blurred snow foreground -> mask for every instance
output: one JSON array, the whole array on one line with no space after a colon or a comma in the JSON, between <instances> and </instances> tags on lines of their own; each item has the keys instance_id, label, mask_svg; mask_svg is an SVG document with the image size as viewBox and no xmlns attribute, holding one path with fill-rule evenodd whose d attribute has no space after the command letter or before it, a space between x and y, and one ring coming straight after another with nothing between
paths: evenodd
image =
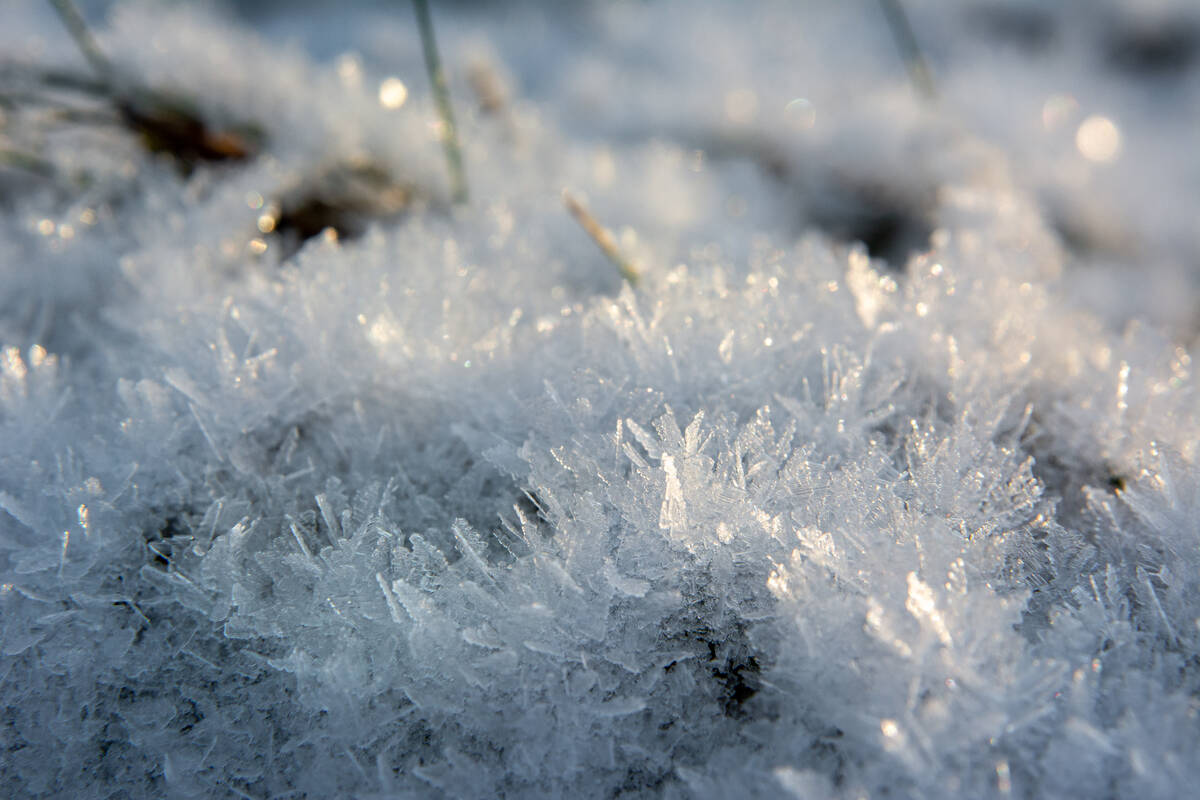
<instances>
[{"instance_id":1,"label":"blurred snow foreground","mask_svg":"<svg viewBox=\"0 0 1200 800\"><path fill-rule=\"evenodd\" d=\"M1200 15L1189 3L907 3L937 78L938 101L918 97L874 4L439 6L435 11L462 132L471 203L452 207L414 21L404 4L354 10L257 6L250 20L165 6L117 5L94 29L100 47L125 74L188 97L208 120L250 120L262 130L262 152L238 163L179 165L103 119L105 109L33 74L50 68L88 74L57 17L33 0L6 6L0 233L0 744L0 794L11 797L1183 797L1200 783L1200 418L1190 358L1198 322ZM631 288L563 208L564 185L584 199L642 273Z\"/></svg>"}]
</instances>

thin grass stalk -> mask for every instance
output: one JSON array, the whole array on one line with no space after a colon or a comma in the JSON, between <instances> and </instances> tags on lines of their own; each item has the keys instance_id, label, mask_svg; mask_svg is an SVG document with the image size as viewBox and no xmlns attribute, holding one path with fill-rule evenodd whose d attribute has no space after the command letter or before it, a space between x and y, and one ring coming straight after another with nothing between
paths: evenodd
<instances>
[{"instance_id":1,"label":"thin grass stalk","mask_svg":"<svg viewBox=\"0 0 1200 800\"><path fill-rule=\"evenodd\" d=\"M461 204L467 202L468 192L456 125L454 119L446 77L438 52L432 21L427 0L414 0L426 68L432 87L442 126L442 141L451 181L453 202Z\"/></svg>"},{"instance_id":2,"label":"thin grass stalk","mask_svg":"<svg viewBox=\"0 0 1200 800\"><path fill-rule=\"evenodd\" d=\"M899 0L878 0L909 75L910 80L917 92L930 101L936 100L938 95L937 88L927 61L919 45L909 19Z\"/></svg>"},{"instance_id":3,"label":"thin grass stalk","mask_svg":"<svg viewBox=\"0 0 1200 800\"><path fill-rule=\"evenodd\" d=\"M98 76L111 86L113 75L112 64L99 48L85 20L71 0L50 0L51 5L56 11L81 52Z\"/></svg>"}]
</instances>

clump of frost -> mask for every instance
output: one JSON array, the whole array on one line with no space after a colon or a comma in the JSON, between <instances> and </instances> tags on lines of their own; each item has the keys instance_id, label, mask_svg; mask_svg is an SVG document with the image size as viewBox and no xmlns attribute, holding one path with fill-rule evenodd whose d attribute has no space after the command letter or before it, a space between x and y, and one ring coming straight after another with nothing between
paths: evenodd
<instances>
[{"instance_id":1,"label":"clump of frost","mask_svg":"<svg viewBox=\"0 0 1200 800\"><path fill-rule=\"evenodd\" d=\"M1085 59L1122 24L1115 3L1074 30L1080 4L911 3L947 96L926 106L903 83L885 25L837 7L630 5L462 11L438 20L449 65L484 54L517 96L502 119L472 101L467 82L455 76L473 204L449 209L415 33L382 9L338 10L363 53L344 52L315 9L308 50L268 43L240 23L187 9L119 3L97 38L129 68L193 95L205 113L260 120L269 144L259 160L180 174L116 133L86 129L43 143L56 164L87 163L94 181L76 192L0 172L0 690L5 748L0 784L9 796L706 797L1178 797L1200 780L1199 423L1186 320L1168 287L1195 289L1183 223L1105 196L1144 251L1068 235L1060 213L1108 182L1151 192L1132 158L1107 171L1064 154L1059 127L1105 92L1134 150L1148 146L1127 80L1186 97L1196 76L1128 78L1087 84ZM416 189L404 213L366 221L359 239L317 236L291 253L258 222L266 202L337 165L367 158ZM561 207L564 184L578 191L644 269L638 289L626 285ZM67 42L38 3L17 3L16 24L53 45L13 50L28 63L68 61ZM976 50L946 43L1000 13L1009 43ZM398 71L414 96L398 110L379 107L377 86ZM1171 176L1173 202L1195 211L1194 186ZM1130 269L1146 267L1144 294L1123 296ZM1067 67L1081 99L1045 83ZM297 23L266 6L266 29Z\"/></svg>"}]
</instances>

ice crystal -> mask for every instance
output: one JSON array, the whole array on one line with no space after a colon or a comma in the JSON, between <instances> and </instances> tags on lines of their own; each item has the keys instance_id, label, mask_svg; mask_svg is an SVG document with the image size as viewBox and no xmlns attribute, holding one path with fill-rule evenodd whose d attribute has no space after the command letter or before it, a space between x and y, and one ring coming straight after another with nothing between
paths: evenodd
<instances>
[{"instance_id":1,"label":"ice crystal","mask_svg":"<svg viewBox=\"0 0 1200 800\"><path fill-rule=\"evenodd\" d=\"M905 2L939 87L936 105L912 92L883 18L843 4L590 4L436 9L473 202L451 206L413 21L383 7L289 13L290 4L235 4L228 19L192 8L119 2L95 34L122 74L186 96L206 118L260 122L264 154L254 161L179 169L103 120L103 101L53 82L80 64L43 3L21 0L0 32L15 100L0 96L0 156L34 147L53 177L0 163L0 676L5 796L708 797L1181 797L1200 781L1200 472L1194 374L1195 153L1195 10L1180 1L1154 5ZM561 206L564 186L581 198L640 276L632 287Z\"/></svg>"}]
</instances>

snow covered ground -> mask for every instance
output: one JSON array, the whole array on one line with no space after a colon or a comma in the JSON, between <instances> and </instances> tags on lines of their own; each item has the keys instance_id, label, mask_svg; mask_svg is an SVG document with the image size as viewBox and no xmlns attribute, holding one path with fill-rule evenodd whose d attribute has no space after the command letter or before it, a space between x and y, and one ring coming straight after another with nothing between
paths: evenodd
<instances>
[{"instance_id":1,"label":"snow covered ground","mask_svg":"<svg viewBox=\"0 0 1200 800\"><path fill-rule=\"evenodd\" d=\"M1200 325L1200 9L1187 0L904 0L932 80L932 94L911 81L881 2L435 3L434 16L464 153L469 202L454 204L413 8L407 3L83 4L104 63L89 65L47 2L10 0L0 29L0 794L13 797L1185 797L1200 783L1200 415L1192 366ZM631 286L564 206L564 188L589 209L641 276Z\"/></svg>"}]
</instances>

